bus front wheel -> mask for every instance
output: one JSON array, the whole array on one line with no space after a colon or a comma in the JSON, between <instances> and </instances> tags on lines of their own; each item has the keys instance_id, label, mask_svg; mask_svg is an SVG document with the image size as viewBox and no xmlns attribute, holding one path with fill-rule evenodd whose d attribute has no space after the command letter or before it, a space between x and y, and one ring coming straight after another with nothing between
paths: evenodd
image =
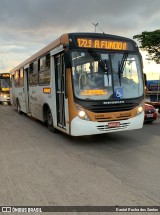
<instances>
[{"instance_id":1,"label":"bus front wheel","mask_svg":"<svg viewBox=\"0 0 160 215\"><path fill-rule=\"evenodd\" d=\"M47 125L49 130L54 133L56 132L56 128L53 127L53 117L50 109L48 109L47 112Z\"/></svg>"}]
</instances>

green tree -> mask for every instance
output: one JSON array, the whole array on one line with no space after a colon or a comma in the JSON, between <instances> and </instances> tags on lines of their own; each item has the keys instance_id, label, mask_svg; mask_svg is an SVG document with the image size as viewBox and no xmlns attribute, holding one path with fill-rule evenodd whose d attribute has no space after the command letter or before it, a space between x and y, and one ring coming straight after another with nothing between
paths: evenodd
<instances>
[{"instance_id":1,"label":"green tree","mask_svg":"<svg viewBox=\"0 0 160 215\"><path fill-rule=\"evenodd\" d=\"M138 35L133 36L133 39L137 39L140 43L141 44L140 47L142 50L146 50L148 53L148 60L152 60L159 64L160 62L160 29L156 30L151 32L145 31Z\"/></svg>"}]
</instances>

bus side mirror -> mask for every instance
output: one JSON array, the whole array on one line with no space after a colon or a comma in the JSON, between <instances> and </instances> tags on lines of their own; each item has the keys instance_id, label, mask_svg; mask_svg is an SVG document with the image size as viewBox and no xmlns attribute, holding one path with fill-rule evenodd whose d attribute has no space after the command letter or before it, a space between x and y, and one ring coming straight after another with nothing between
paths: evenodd
<instances>
[{"instance_id":1,"label":"bus side mirror","mask_svg":"<svg viewBox=\"0 0 160 215\"><path fill-rule=\"evenodd\" d=\"M145 89L147 89L147 77L145 73L143 73L144 81Z\"/></svg>"}]
</instances>

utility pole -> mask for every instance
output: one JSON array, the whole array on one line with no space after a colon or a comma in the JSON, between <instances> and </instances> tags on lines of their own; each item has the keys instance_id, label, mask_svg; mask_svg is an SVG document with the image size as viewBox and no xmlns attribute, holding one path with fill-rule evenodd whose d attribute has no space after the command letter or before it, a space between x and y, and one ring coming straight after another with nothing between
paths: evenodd
<instances>
[{"instance_id":1,"label":"utility pole","mask_svg":"<svg viewBox=\"0 0 160 215\"><path fill-rule=\"evenodd\" d=\"M98 23L94 24L96 23L92 23L95 27L95 34L96 32L96 28L98 25Z\"/></svg>"}]
</instances>

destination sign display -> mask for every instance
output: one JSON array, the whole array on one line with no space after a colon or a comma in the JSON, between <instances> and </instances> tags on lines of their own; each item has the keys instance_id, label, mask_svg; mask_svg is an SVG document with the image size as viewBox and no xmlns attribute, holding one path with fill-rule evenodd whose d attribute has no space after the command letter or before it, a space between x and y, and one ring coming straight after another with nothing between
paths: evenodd
<instances>
[{"instance_id":1,"label":"destination sign display","mask_svg":"<svg viewBox=\"0 0 160 215\"><path fill-rule=\"evenodd\" d=\"M77 38L77 43L78 47L89 48L103 49L116 50L132 50L131 44L129 42L123 41L112 40L104 39L87 38Z\"/></svg>"},{"instance_id":2,"label":"destination sign display","mask_svg":"<svg viewBox=\"0 0 160 215\"><path fill-rule=\"evenodd\" d=\"M0 74L0 77L5 78L9 78L10 76L10 74L6 73L7 74L2 73L4 74Z\"/></svg>"},{"instance_id":3,"label":"destination sign display","mask_svg":"<svg viewBox=\"0 0 160 215\"><path fill-rule=\"evenodd\" d=\"M107 93L107 91L102 89L91 89L89 90L85 90L81 91L81 93L80 94L85 96L88 95L86 96L98 95L96 96L102 95L106 95Z\"/></svg>"}]
</instances>

